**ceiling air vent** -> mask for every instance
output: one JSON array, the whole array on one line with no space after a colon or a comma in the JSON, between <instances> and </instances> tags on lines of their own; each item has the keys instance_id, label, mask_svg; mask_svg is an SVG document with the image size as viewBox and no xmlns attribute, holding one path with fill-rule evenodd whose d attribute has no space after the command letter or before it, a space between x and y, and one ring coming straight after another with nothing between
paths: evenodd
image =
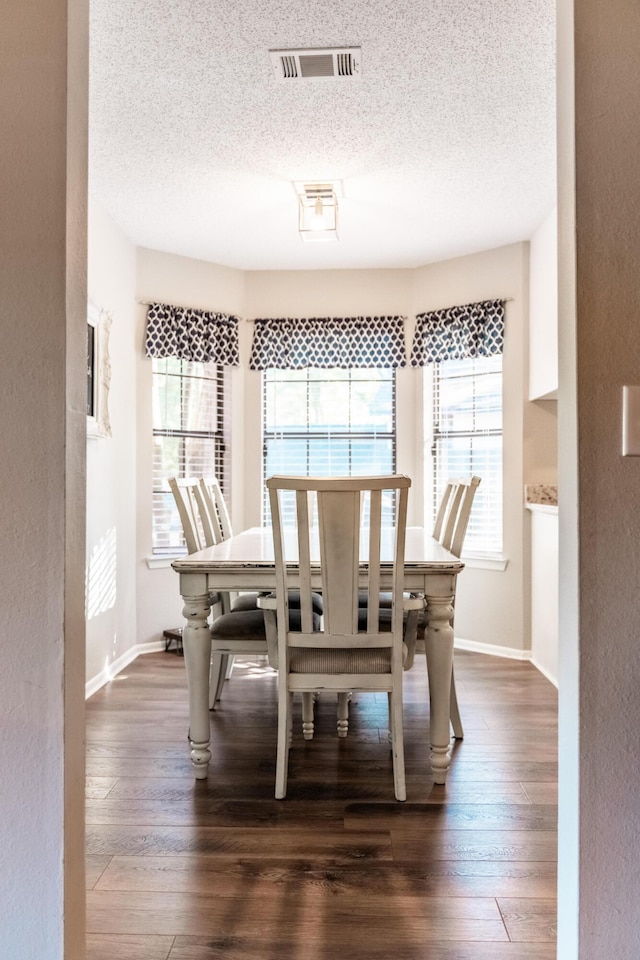
<instances>
[{"instance_id":1,"label":"ceiling air vent","mask_svg":"<svg viewBox=\"0 0 640 960\"><path fill-rule=\"evenodd\" d=\"M361 49L357 47L335 48L296 50L283 50L269 51L275 75L278 80L312 80L356 77L360 75L361 61Z\"/></svg>"}]
</instances>

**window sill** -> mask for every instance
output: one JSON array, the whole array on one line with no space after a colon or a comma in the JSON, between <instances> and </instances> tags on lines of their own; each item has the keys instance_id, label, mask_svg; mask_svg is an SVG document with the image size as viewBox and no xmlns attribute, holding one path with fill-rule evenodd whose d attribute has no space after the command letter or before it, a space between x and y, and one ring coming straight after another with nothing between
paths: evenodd
<instances>
[{"instance_id":1,"label":"window sill","mask_svg":"<svg viewBox=\"0 0 640 960\"><path fill-rule=\"evenodd\" d=\"M144 558L148 569L155 569L170 568L173 561L187 555L186 553L177 553L172 556L151 556Z\"/></svg>"},{"instance_id":2,"label":"window sill","mask_svg":"<svg viewBox=\"0 0 640 960\"><path fill-rule=\"evenodd\" d=\"M507 558L503 557L463 556L462 554L461 559L467 569L478 569L493 570L503 572L506 568L509 562Z\"/></svg>"}]
</instances>

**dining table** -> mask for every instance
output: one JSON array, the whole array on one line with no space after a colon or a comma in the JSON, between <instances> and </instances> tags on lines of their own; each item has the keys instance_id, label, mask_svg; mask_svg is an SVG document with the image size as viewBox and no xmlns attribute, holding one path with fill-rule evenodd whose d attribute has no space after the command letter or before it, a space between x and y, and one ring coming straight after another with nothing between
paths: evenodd
<instances>
[{"instance_id":1,"label":"dining table","mask_svg":"<svg viewBox=\"0 0 640 960\"><path fill-rule=\"evenodd\" d=\"M210 619L212 599L216 592L273 591L277 583L272 531L270 527L254 527L234 535L218 544L174 560L171 567L178 573L185 620L182 636L188 688L190 722L189 733L191 763L196 779L206 779L210 757L209 673L211 653ZM450 760L450 695L454 646L453 617L457 577L465 564L456 556L445 549L424 527L407 527L404 566L404 590L424 596L425 646L430 707L429 718L430 761L434 783L445 784ZM380 590L390 589L393 531L390 527L383 544ZM321 572L318 563L311 577L315 589L321 589ZM361 564L363 585L366 580L366 559ZM291 565L295 576L295 556ZM360 554L366 558L366 546Z\"/></svg>"}]
</instances>

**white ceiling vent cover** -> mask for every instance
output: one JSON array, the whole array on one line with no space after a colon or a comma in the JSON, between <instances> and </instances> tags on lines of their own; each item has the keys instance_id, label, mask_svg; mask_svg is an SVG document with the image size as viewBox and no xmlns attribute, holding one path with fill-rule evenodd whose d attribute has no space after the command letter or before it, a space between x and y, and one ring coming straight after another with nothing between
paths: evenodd
<instances>
[{"instance_id":1,"label":"white ceiling vent cover","mask_svg":"<svg viewBox=\"0 0 640 960\"><path fill-rule=\"evenodd\" d=\"M271 50L270 55L275 75L278 80L308 80L350 78L359 76L361 65L361 47L348 47L346 48L329 48L298 50Z\"/></svg>"}]
</instances>

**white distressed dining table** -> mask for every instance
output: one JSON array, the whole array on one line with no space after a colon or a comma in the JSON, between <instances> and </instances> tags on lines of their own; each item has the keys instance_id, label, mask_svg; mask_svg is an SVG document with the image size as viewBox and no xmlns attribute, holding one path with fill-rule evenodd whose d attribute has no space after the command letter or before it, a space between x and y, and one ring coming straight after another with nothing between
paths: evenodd
<instances>
[{"instance_id":1,"label":"white distressed dining table","mask_svg":"<svg viewBox=\"0 0 640 960\"><path fill-rule=\"evenodd\" d=\"M211 650L210 624L211 594L215 592L269 591L276 587L272 531L267 527L244 530L219 544L175 560L171 565L179 575L185 625L183 629L183 647L187 677L190 717L189 737L192 763L196 779L206 779L210 757L209 674ZM431 769L436 783L445 783L450 760L450 695L454 637L452 623L457 576L465 566L460 559L448 551L423 528L408 527L406 533L404 576L404 590L423 594L425 598L425 645L429 688ZM390 588L391 560L387 579L383 561L380 585L382 590ZM388 556L391 557L392 530L388 532ZM314 586L320 588L320 572L318 568L317 577ZM366 562L363 562L363 583L366 576Z\"/></svg>"}]
</instances>

